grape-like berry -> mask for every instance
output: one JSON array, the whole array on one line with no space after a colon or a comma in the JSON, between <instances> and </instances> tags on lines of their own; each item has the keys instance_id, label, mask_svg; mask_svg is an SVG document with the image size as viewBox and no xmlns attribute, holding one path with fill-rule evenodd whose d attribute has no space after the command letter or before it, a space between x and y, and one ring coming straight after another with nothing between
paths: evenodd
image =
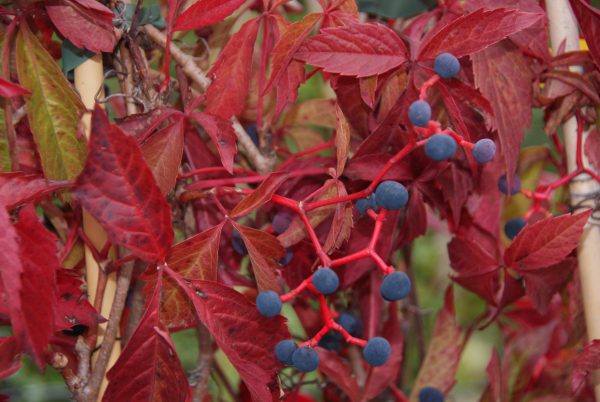
<instances>
[{"instance_id":1,"label":"grape-like berry","mask_svg":"<svg viewBox=\"0 0 600 402\"><path fill-rule=\"evenodd\" d=\"M272 291L261 291L258 295L256 299L256 304L257 308L261 315L268 317L273 317L279 314L283 305L279 296L276 292Z\"/></svg>"},{"instance_id":2,"label":"grape-like berry","mask_svg":"<svg viewBox=\"0 0 600 402\"><path fill-rule=\"evenodd\" d=\"M348 312L344 312L340 314L336 322L343 327L350 335L356 337L360 337L362 333L362 322L356 316Z\"/></svg>"},{"instance_id":3,"label":"grape-like berry","mask_svg":"<svg viewBox=\"0 0 600 402\"><path fill-rule=\"evenodd\" d=\"M338 289L339 283L339 279L336 273L331 269L327 267L322 267L315 272L312 277L312 283L315 288L324 295L328 295L334 293Z\"/></svg>"},{"instance_id":4,"label":"grape-like berry","mask_svg":"<svg viewBox=\"0 0 600 402\"><path fill-rule=\"evenodd\" d=\"M234 229L233 230L233 231L231 239L232 247L236 253L242 256L246 256L248 252L244 242L238 230Z\"/></svg>"},{"instance_id":5,"label":"grape-like berry","mask_svg":"<svg viewBox=\"0 0 600 402\"><path fill-rule=\"evenodd\" d=\"M277 343L275 349L275 354L279 361L286 365L292 365L292 355L297 348L296 344L293 340L287 339L288 340L283 340Z\"/></svg>"},{"instance_id":6,"label":"grape-like berry","mask_svg":"<svg viewBox=\"0 0 600 402\"><path fill-rule=\"evenodd\" d=\"M284 266L289 264L293 258L294 254L292 249L287 247L285 255L279 260L280 265Z\"/></svg>"},{"instance_id":7,"label":"grape-like berry","mask_svg":"<svg viewBox=\"0 0 600 402\"><path fill-rule=\"evenodd\" d=\"M375 337L370 339L366 345L363 350L363 355L368 364L375 366L380 366L386 363L389 357L391 351L391 347L389 343L385 338L379 337Z\"/></svg>"},{"instance_id":8,"label":"grape-like berry","mask_svg":"<svg viewBox=\"0 0 600 402\"><path fill-rule=\"evenodd\" d=\"M383 281L380 287L380 293L383 298L388 301L395 301L400 300L408 296L410 292L411 288L411 282L408 276L404 272L396 271L386 276Z\"/></svg>"},{"instance_id":9,"label":"grape-like berry","mask_svg":"<svg viewBox=\"0 0 600 402\"><path fill-rule=\"evenodd\" d=\"M405 186L400 183L393 181L382 181L377 187L375 193L378 205L389 210L396 210L405 206L408 201L409 195Z\"/></svg>"},{"instance_id":10,"label":"grape-like berry","mask_svg":"<svg viewBox=\"0 0 600 402\"><path fill-rule=\"evenodd\" d=\"M444 402L445 398L442 392L436 388L432 387L425 387L420 390L419 395L419 402Z\"/></svg>"},{"instance_id":11,"label":"grape-like berry","mask_svg":"<svg viewBox=\"0 0 600 402\"><path fill-rule=\"evenodd\" d=\"M378 206L375 193L373 193L368 197L362 198L357 200L355 205L360 215L363 216L366 212L369 209L373 209L371 210L376 211L379 209Z\"/></svg>"},{"instance_id":12,"label":"grape-like berry","mask_svg":"<svg viewBox=\"0 0 600 402\"><path fill-rule=\"evenodd\" d=\"M319 363L319 356L315 350L307 346L303 346L295 350L292 355L292 362L294 367L298 370L304 372L309 372L314 370L318 367Z\"/></svg>"},{"instance_id":13,"label":"grape-like berry","mask_svg":"<svg viewBox=\"0 0 600 402\"><path fill-rule=\"evenodd\" d=\"M445 79L451 78L455 76L460 70L460 64L458 60L455 56L450 53L446 52L438 55L434 61L434 71L440 76Z\"/></svg>"},{"instance_id":14,"label":"grape-like berry","mask_svg":"<svg viewBox=\"0 0 600 402\"><path fill-rule=\"evenodd\" d=\"M446 160L453 156L457 148L456 142L452 136L445 134L440 133L434 135L429 138L424 147L425 154L431 159L435 161L439 161Z\"/></svg>"},{"instance_id":15,"label":"grape-like berry","mask_svg":"<svg viewBox=\"0 0 600 402\"><path fill-rule=\"evenodd\" d=\"M522 218L514 218L509 220L505 223L504 230L507 237L512 240L517 236L522 229L526 226L527 222Z\"/></svg>"},{"instance_id":16,"label":"grape-like berry","mask_svg":"<svg viewBox=\"0 0 600 402\"><path fill-rule=\"evenodd\" d=\"M432 111L429 103L423 100L417 100L410 105L409 110L409 118L411 122L414 126L421 127L427 127L428 123L431 119Z\"/></svg>"},{"instance_id":17,"label":"grape-like berry","mask_svg":"<svg viewBox=\"0 0 600 402\"><path fill-rule=\"evenodd\" d=\"M512 178L511 182L510 195L514 195L520 192L521 188L521 183L520 178L515 174ZM508 188L508 184L506 175L504 175L499 178L498 183L498 188L503 194L507 195L509 192Z\"/></svg>"},{"instance_id":18,"label":"grape-like berry","mask_svg":"<svg viewBox=\"0 0 600 402\"><path fill-rule=\"evenodd\" d=\"M473 157L479 164L483 164L488 162L492 160L495 154L496 150L496 145L493 140L485 138L487 139L482 139L476 142L473 148Z\"/></svg>"},{"instance_id":19,"label":"grape-like berry","mask_svg":"<svg viewBox=\"0 0 600 402\"><path fill-rule=\"evenodd\" d=\"M342 345L343 336L338 332L333 330L326 333L320 340L318 344L322 348L339 353L341 349Z\"/></svg>"},{"instance_id":20,"label":"grape-like berry","mask_svg":"<svg viewBox=\"0 0 600 402\"><path fill-rule=\"evenodd\" d=\"M251 124L247 126L246 125L245 129L248 135L251 139L254 144L258 147L259 145L259 139L256 124Z\"/></svg>"},{"instance_id":21,"label":"grape-like berry","mask_svg":"<svg viewBox=\"0 0 600 402\"><path fill-rule=\"evenodd\" d=\"M280 234L286 231L294 217L290 214L285 212L278 212L273 218L272 225L273 233Z\"/></svg>"}]
</instances>

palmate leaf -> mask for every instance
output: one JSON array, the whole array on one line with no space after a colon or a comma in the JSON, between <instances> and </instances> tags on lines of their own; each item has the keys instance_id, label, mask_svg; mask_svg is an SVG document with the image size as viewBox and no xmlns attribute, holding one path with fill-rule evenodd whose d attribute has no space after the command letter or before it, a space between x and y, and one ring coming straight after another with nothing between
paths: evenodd
<instances>
[{"instance_id":1,"label":"palmate leaf","mask_svg":"<svg viewBox=\"0 0 600 402\"><path fill-rule=\"evenodd\" d=\"M41 160L43 170L46 178L59 180L74 179L81 171L85 162L86 150L85 139L77 135L77 129L80 118L85 109L81 101L70 87L68 82L64 77L59 67L24 22L21 26L16 43L16 61L19 81L22 86L31 92L31 96L25 96L29 122Z\"/></svg>"},{"instance_id":2,"label":"palmate leaf","mask_svg":"<svg viewBox=\"0 0 600 402\"><path fill-rule=\"evenodd\" d=\"M231 14L245 2L245 0L198 0L178 16L174 24L173 31L194 30L220 22Z\"/></svg>"}]
</instances>

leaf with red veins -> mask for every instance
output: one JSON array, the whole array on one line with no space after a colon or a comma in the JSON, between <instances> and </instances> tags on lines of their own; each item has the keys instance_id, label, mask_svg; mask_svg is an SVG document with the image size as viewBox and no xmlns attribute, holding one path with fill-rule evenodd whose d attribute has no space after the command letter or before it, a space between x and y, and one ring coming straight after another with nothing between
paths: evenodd
<instances>
[{"instance_id":1,"label":"leaf with red veins","mask_svg":"<svg viewBox=\"0 0 600 402\"><path fill-rule=\"evenodd\" d=\"M457 18L425 40L420 48L417 59L421 61L433 59L442 52L449 52L458 58L478 52L504 39L513 34L521 31L539 21L544 16L537 13L531 13L508 9L497 9L489 11L480 9L469 14Z\"/></svg>"},{"instance_id":2,"label":"leaf with red veins","mask_svg":"<svg viewBox=\"0 0 600 402\"><path fill-rule=\"evenodd\" d=\"M571 7L578 20L581 31L585 39L596 65L600 66L600 10L599 10L584 0L570 0Z\"/></svg>"},{"instance_id":3,"label":"leaf with red veins","mask_svg":"<svg viewBox=\"0 0 600 402\"><path fill-rule=\"evenodd\" d=\"M0 173L0 202L4 204L9 210L23 204L37 200L51 193L68 187L70 184L65 181L62 182L47 180L41 176L26 174L22 172L13 172L9 173Z\"/></svg>"},{"instance_id":4,"label":"leaf with red veins","mask_svg":"<svg viewBox=\"0 0 600 402\"><path fill-rule=\"evenodd\" d=\"M199 0L193 4L178 16L174 24L173 31L178 31L195 30L200 28L218 23L222 21L240 7L246 0Z\"/></svg>"},{"instance_id":5,"label":"leaf with red veins","mask_svg":"<svg viewBox=\"0 0 600 402\"><path fill-rule=\"evenodd\" d=\"M146 261L153 262L163 261L170 247L174 237L171 222L171 213L170 208L155 182L152 172L146 164L141 151L133 139L127 136L115 125L111 125L105 112L97 105L92 114L92 129L89 154L84 170L77 180L73 195L94 217L106 229L110 242L128 247L136 256Z\"/></svg>"},{"instance_id":6,"label":"leaf with red veins","mask_svg":"<svg viewBox=\"0 0 600 402\"><path fill-rule=\"evenodd\" d=\"M585 225L592 211L588 211L575 215L567 214L555 217L548 217L527 226L521 231L506 250L504 254L504 260L506 265L525 270L547 267L562 262L577 246Z\"/></svg>"},{"instance_id":7,"label":"leaf with red veins","mask_svg":"<svg viewBox=\"0 0 600 402\"><path fill-rule=\"evenodd\" d=\"M351 234L353 225L352 206L352 202L342 202L336 204L332 223L328 234L323 245L323 250L328 253L340 248L344 242L348 240ZM336 181L335 186L337 193L336 197L343 197L347 196L347 191L344 185L341 181Z\"/></svg>"},{"instance_id":8,"label":"leaf with red veins","mask_svg":"<svg viewBox=\"0 0 600 402\"><path fill-rule=\"evenodd\" d=\"M227 119L242 112L244 108L248 92L252 67L252 57L260 20L255 18L243 24L241 29L232 36L225 47L208 75L214 78L206 93L207 105L205 112Z\"/></svg>"},{"instance_id":9,"label":"leaf with red veins","mask_svg":"<svg viewBox=\"0 0 600 402\"><path fill-rule=\"evenodd\" d=\"M204 231L173 246L167 255L166 260L169 267L186 279L217 280L218 249L224 222ZM180 287L170 278L163 278L163 294L161 308L161 322L165 324L169 330L176 331L191 327L197 324L192 304ZM147 296L151 295L156 284L156 272L146 275L147 282L144 290Z\"/></svg>"},{"instance_id":10,"label":"leaf with red veins","mask_svg":"<svg viewBox=\"0 0 600 402\"><path fill-rule=\"evenodd\" d=\"M463 349L464 345L464 339L463 332L458 326L455 320L454 313L452 286L446 291L444 307L438 313L432 336L425 359L422 364L414 384L410 399L412 401L418 401L417 396L422 387L429 386L434 387L446 394L452 388L456 381L456 373Z\"/></svg>"},{"instance_id":11,"label":"leaf with red veins","mask_svg":"<svg viewBox=\"0 0 600 402\"><path fill-rule=\"evenodd\" d=\"M589 162L596 170L600 171L600 131L597 129L592 129L589 133L585 141L584 150L586 156Z\"/></svg>"},{"instance_id":12,"label":"leaf with red veins","mask_svg":"<svg viewBox=\"0 0 600 402\"><path fill-rule=\"evenodd\" d=\"M272 197L279 188L288 178L289 174L285 172L274 172L267 177L254 191L239 202L230 213L230 216L235 219L248 214L254 211L270 201Z\"/></svg>"},{"instance_id":13,"label":"leaf with red veins","mask_svg":"<svg viewBox=\"0 0 600 402\"><path fill-rule=\"evenodd\" d=\"M255 305L238 292L219 283L199 280L186 281L175 273L166 271L178 283L192 301L199 319L208 329L213 336L215 341L231 362L250 391L255 401L272 401L272 394L270 389L278 389L277 370L281 367L275 356L274 350L277 343L281 340L291 338L284 318L280 316L269 318L263 317L257 310Z\"/></svg>"},{"instance_id":14,"label":"leaf with red veins","mask_svg":"<svg viewBox=\"0 0 600 402\"><path fill-rule=\"evenodd\" d=\"M455 227L459 226L463 210L473 186L472 173L453 163L439 175L439 184L442 190L443 196L449 206L450 212L448 218L453 223Z\"/></svg>"},{"instance_id":15,"label":"leaf with red veins","mask_svg":"<svg viewBox=\"0 0 600 402\"><path fill-rule=\"evenodd\" d=\"M21 365L21 354L15 336L6 337L0 338L0 380L10 376L20 369Z\"/></svg>"},{"instance_id":16,"label":"leaf with red veins","mask_svg":"<svg viewBox=\"0 0 600 402\"><path fill-rule=\"evenodd\" d=\"M600 368L600 340L596 339L586 345L582 352L575 358L572 374L571 388L573 393L578 392L581 387L585 385L586 379L591 372Z\"/></svg>"},{"instance_id":17,"label":"leaf with red veins","mask_svg":"<svg viewBox=\"0 0 600 402\"><path fill-rule=\"evenodd\" d=\"M336 122L335 141L337 162L336 171L337 177L341 176L344 170L349 154L349 150L351 134L351 131L349 123L338 104L336 104Z\"/></svg>"},{"instance_id":18,"label":"leaf with red veins","mask_svg":"<svg viewBox=\"0 0 600 402\"><path fill-rule=\"evenodd\" d=\"M102 401L162 401L185 402L189 397L189 388L186 374L182 367L173 343L167 330L161 322L160 317L160 301L162 285L162 278L159 274L159 281L138 326L125 347L114 366L108 371L107 376L109 383Z\"/></svg>"},{"instance_id":19,"label":"leaf with red veins","mask_svg":"<svg viewBox=\"0 0 600 402\"><path fill-rule=\"evenodd\" d=\"M321 19L323 14L317 13L307 15L301 20L287 26L272 50L271 73L270 79L265 88L265 92L269 91L272 87L277 87L280 80L284 78L285 73L293 59L296 53L304 41L313 30Z\"/></svg>"},{"instance_id":20,"label":"leaf with red veins","mask_svg":"<svg viewBox=\"0 0 600 402\"><path fill-rule=\"evenodd\" d=\"M530 126L531 120L532 93L531 86L533 76L525 58L511 41L505 41L472 55L473 69L475 85L491 103L494 111L493 125L498 131L498 136L507 171L515 172L520 145L526 128ZM488 77L496 77L492 80Z\"/></svg>"},{"instance_id":21,"label":"leaf with red veins","mask_svg":"<svg viewBox=\"0 0 600 402\"><path fill-rule=\"evenodd\" d=\"M54 323L55 331L71 329L74 325L83 325L90 327L106 321L94 308L87 299L87 295L83 291L83 284L80 278L67 269L59 269L57 272L57 297L56 308L54 314Z\"/></svg>"},{"instance_id":22,"label":"leaf with red veins","mask_svg":"<svg viewBox=\"0 0 600 402\"><path fill-rule=\"evenodd\" d=\"M279 267L279 260L285 255L285 250L277 238L263 231L243 226L235 222L231 221L232 225L239 232L248 252L259 291L268 290L279 291L280 287L277 281L277 276L276 272Z\"/></svg>"},{"instance_id":23,"label":"leaf with red veins","mask_svg":"<svg viewBox=\"0 0 600 402\"><path fill-rule=\"evenodd\" d=\"M155 180L163 195L167 195L175 186L177 177L183 154L184 144L184 119L179 117L176 121L162 129L150 137L141 147L144 158L151 170Z\"/></svg>"},{"instance_id":24,"label":"leaf with red veins","mask_svg":"<svg viewBox=\"0 0 600 402\"><path fill-rule=\"evenodd\" d=\"M351 401L359 401L359 387L350 367L344 359L336 352L317 347L315 349L319 356L319 371L332 382L338 386L346 395Z\"/></svg>"},{"instance_id":25,"label":"leaf with red veins","mask_svg":"<svg viewBox=\"0 0 600 402\"><path fill-rule=\"evenodd\" d=\"M236 139L237 138L230 121L222 118L217 115L213 115L201 112L195 112L190 115L197 123L201 125L216 146L224 168L231 174L233 174L233 168L234 158L237 152Z\"/></svg>"},{"instance_id":26,"label":"leaf with red veins","mask_svg":"<svg viewBox=\"0 0 600 402\"><path fill-rule=\"evenodd\" d=\"M21 95L30 94L31 92L17 84L11 82L4 79L0 77L0 96L8 98L15 97Z\"/></svg>"},{"instance_id":27,"label":"leaf with red veins","mask_svg":"<svg viewBox=\"0 0 600 402\"><path fill-rule=\"evenodd\" d=\"M116 42L116 38L112 22L114 15L111 10L105 7L96 1L92 0L60 0L50 3L45 6L48 15L60 33L70 41L78 48L84 48L94 53L107 52L112 52Z\"/></svg>"},{"instance_id":28,"label":"leaf with red veins","mask_svg":"<svg viewBox=\"0 0 600 402\"><path fill-rule=\"evenodd\" d=\"M525 291L538 311L545 315L553 295L563 289L576 266L577 262L575 258L568 258L565 260L557 263L551 266L532 269L517 269L522 276L525 282Z\"/></svg>"},{"instance_id":29,"label":"leaf with red veins","mask_svg":"<svg viewBox=\"0 0 600 402\"><path fill-rule=\"evenodd\" d=\"M319 34L310 38L298 51L294 57L308 64L321 68L326 72L339 74L345 76L365 77L375 75L379 75L398 67L405 63L408 58L408 52L404 43L393 30L383 25L371 23L362 24L358 23L342 27L322 29Z\"/></svg>"}]
</instances>

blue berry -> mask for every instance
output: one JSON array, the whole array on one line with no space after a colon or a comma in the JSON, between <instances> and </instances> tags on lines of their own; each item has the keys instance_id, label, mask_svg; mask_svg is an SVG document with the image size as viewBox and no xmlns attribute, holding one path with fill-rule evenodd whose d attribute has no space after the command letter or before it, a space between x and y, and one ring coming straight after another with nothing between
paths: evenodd
<instances>
[{"instance_id":1,"label":"blue berry","mask_svg":"<svg viewBox=\"0 0 600 402\"><path fill-rule=\"evenodd\" d=\"M419 402L444 402L445 398L442 392L436 388L432 387L425 387L420 390L419 395Z\"/></svg>"},{"instance_id":2,"label":"blue berry","mask_svg":"<svg viewBox=\"0 0 600 402\"><path fill-rule=\"evenodd\" d=\"M244 242L238 230L234 229L233 228L233 232L231 240L232 246L232 247L236 253L242 256L246 256L248 252Z\"/></svg>"},{"instance_id":3,"label":"blue berry","mask_svg":"<svg viewBox=\"0 0 600 402\"><path fill-rule=\"evenodd\" d=\"M369 209L373 209L371 210L376 211L379 209L377 203L376 196L373 192L369 197L362 198L357 200L356 205L356 207L360 215L363 216L366 212Z\"/></svg>"},{"instance_id":4,"label":"blue berry","mask_svg":"<svg viewBox=\"0 0 600 402\"><path fill-rule=\"evenodd\" d=\"M431 119L432 111L430 105L425 101L421 100L417 100L410 105L409 110L409 118L411 122L414 126L421 127L427 127L428 123Z\"/></svg>"},{"instance_id":5,"label":"blue berry","mask_svg":"<svg viewBox=\"0 0 600 402\"><path fill-rule=\"evenodd\" d=\"M291 214L284 212L278 212L273 218L272 225L273 233L280 234L286 231L293 219L293 217Z\"/></svg>"},{"instance_id":6,"label":"blue berry","mask_svg":"<svg viewBox=\"0 0 600 402\"><path fill-rule=\"evenodd\" d=\"M514 195L520 192L521 188L521 183L520 178L515 174L512 178L511 182L510 195ZM498 188L503 194L507 195L509 192L508 188L508 184L506 175L504 175L499 178L498 183Z\"/></svg>"},{"instance_id":7,"label":"blue berry","mask_svg":"<svg viewBox=\"0 0 600 402\"><path fill-rule=\"evenodd\" d=\"M355 337L360 337L362 333L362 322L354 315L350 313L345 312L340 314L338 318L337 323L343 327L349 334Z\"/></svg>"},{"instance_id":8,"label":"blue berry","mask_svg":"<svg viewBox=\"0 0 600 402\"><path fill-rule=\"evenodd\" d=\"M247 126L246 125L245 129L248 135L256 146L258 147L259 145L259 141L256 124L251 124Z\"/></svg>"},{"instance_id":9,"label":"blue berry","mask_svg":"<svg viewBox=\"0 0 600 402\"><path fill-rule=\"evenodd\" d=\"M315 288L324 295L328 295L334 293L338 289L339 283L339 279L336 273L331 269L327 267L323 267L314 272L312 279L312 283Z\"/></svg>"},{"instance_id":10,"label":"blue berry","mask_svg":"<svg viewBox=\"0 0 600 402\"><path fill-rule=\"evenodd\" d=\"M288 248L286 251L285 255L279 260L280 265L284 266L289 264L293 258L294 254L292 249Z\"/></svg>"},{"instance_id":11,"label":"blue berry","mask_svg":"<svg viewBox=\"0 0 600 402\"><path fill-rule=\"evenodd\" d=\"M304 372L309 372L314 370L318 367L319 363L319 356L315 350L307 346L303 346L295 350L292 355L292 362L294 367L298 370Z\"/></svg>"},{"instance_id":12,"label":"blue berry","mask_svg":"<svg viewBox=\"0 0 600 402\"><path fill-rule=\"evenodd\" d=\"M368 364L375 366L380 366L386 363L389 357L391 351L391 347L389 343L385 338L379 337L375 337L370 339L366 345L363 350L363 355Z\"/></svg>"},{"instance_id":13,"label":"blue berry","mask_svg":"<svg viewBox=\"0 0 600 402\"><path fill-rule=\"evenodd\" d=\"M329 331L320 340L318 345L323 348L338 353L341 351L343 337L339 332L335 331Z\"/></svg>"},{"instance_id":14,"label":"blue berry","mask_svg":"<svg viewBox=\"0 0 600 402\"><path fill-rule=\"evenodd\" d=\"M279 361L286 365L292 365L292 354L296 351L297 347L296 343L292 340L288 339L289 340L283 340L277 343L275 350L275 354Z\"/></svg>"},{"instance_id":15,"label":"blue berry","mask_svg":"<svg viewBox=\"0 0 600 402\"><path fill-rule=\"evenodd\" d=\"M522 229L526 226L527 222L522 218L514 218L509 220L505 223L504 230L507 237L512 240L517 236Z\"/></svg>"},{"instance_id":16,"label":"blue berry","mask_svg":"<svg viewBox=\"0 0 600 402\"><path fill-rule=\"evenodd\" d=\"M479 164L483 164L488 162L492 160L495 154L496 150L496 145L493 140L485 138L487 139L482 139L476 142L473 149L473 157Z\"/></svg>"},{"instance_id":17,"label":"blue berry","mask_svg":"<svg viewBox=\"0 0 600 402\"><path fill-rule=\"evenodd\" d=\"M396 301L407 297L410 292L411 288L411 282L408 276L404 272L396 271L386 276L380 286L380 293L383 298L388 301Z\"/></svg>"},{"instance_id":18,"label":"blue berry","mask_svg":"<svg viewBox=\"0 0 600 402\"><path fill-rule=\"evenodd\" d=\"M434 71L440 76L445 79L451 78L455 76L460 70L460 64L458 60L455 56L450 53L446 52L438 55L434 61Z\"/></svg>"},{"instance_id":19,"label":"blue berry","mask_svg":"<svg viewBox=\"0 0 600 402\"><path fill-rule=\"evenodd\" d=\"M409 195L407 189L400 183L393 181L383 181L377 187L375 193L378 205L385 209L392 210L396 210L405 206L408 201Z\"/></svg>"},{"instance_id":20,"label":"blue berry","mask_svg":"<svg viewBox=\"0 0 600 402\"><path fill-rule=\"evenodd\" d=\"M452 136L445 134L440 133L434 135L429 138L424 147L425 154L431 159L435 161L440 161L449 159L456 152L457 146L456 142Z\"/></svg>"},{"instance_id":21,"label":"blue berry","mask_svg":"<svg viewBox=\"0 0 600 402\"><path fill-rule=\"evenodd\" d=\"M256 299L256 304L257 308L261 315L268 317L273 317L279 314L283 305L279 296L276 292L272 291L261 291L258 295Z\"/></svg>"}]
</instances>

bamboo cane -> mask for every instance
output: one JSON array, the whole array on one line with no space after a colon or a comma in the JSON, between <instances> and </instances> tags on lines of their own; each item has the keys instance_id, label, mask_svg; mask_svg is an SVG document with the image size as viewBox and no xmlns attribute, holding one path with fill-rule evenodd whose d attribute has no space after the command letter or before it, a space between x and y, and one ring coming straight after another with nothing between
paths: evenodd
<instances>
[{"instance_id":1,"label":"bamboo cane","mask_svg":"<svg viewBox=\"0 0 600 402\"><path fill-rule=\"evenodd\" d=\"M581 285L588 340L600 339L600 293L598 289L600 278L600 224L597 219L591 218L587 224L582 238L578 248L578 266ZM546 3L547 11L549 20L552 48L555 53L564 41L565 45L565 51L574 51L579 50L579 38L578 25L568 0L553 0ZM594 199L588 195L600 192L600 186L588 174L583 174L576 177L571 183L570 187L571 205L576 206L586 205L594 209ZM563 126L569 173L576 170L577 138L577 123L576 118L572 117ZM600 370L593 374L593 383L596 400L600 401ZM583 153L583 162L585 167L590 168L589 162ZM580 72L580 67L572 70ZM584 133L584 144L587 133Z\"/></svg>"}]
</instances>

